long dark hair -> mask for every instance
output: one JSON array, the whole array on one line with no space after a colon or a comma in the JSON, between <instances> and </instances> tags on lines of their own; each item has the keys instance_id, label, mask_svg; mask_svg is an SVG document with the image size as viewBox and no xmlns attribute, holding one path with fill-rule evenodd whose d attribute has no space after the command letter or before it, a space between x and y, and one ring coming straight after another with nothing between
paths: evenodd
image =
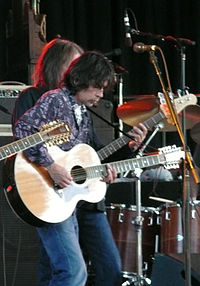
<instances>
[{"instance_id":1,"label":"long dark hair","mask_svg":"<svg viewBox=\"0 0 200 286\"><path fill-rule=\"evenodd\" d=\"M34 86L39 87L45 87L47 90L57 88L59 85L59 83L63 76L63 74L70 64L72 60L76 54L83 54L83 49L75 43L65 39L55 38L44 46L44 47L36 65L35 71L32 77L34 82Z\"/></svg>"},{"instance_id":2,"label":"long dark hair","mask_svg":"<svg viewBox=\"0 0 200 286\"><path fill-rule=\"evenodd\" d=\"M103 88L106 81L107 85L107 89L112 87L115 82L115 76L113 67L111 63L104 55L99 52L95 51L86 51L78 58L72 62L64 76L63 82L72 93L75 94L79 91L87 88L90 86L99 88Z\"/></svg>"}]
</instances>

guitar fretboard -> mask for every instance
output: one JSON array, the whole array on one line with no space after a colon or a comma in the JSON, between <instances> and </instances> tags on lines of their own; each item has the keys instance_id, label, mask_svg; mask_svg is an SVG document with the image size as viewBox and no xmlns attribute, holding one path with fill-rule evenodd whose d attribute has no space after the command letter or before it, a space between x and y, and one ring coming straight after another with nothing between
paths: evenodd
<instances>
[{"instance_id":1,"label":"guitar fretboard","mask_svg":"<svg viewBox=\"0 0 200 286\"><path fill-rule=\"evenodd\" d=\"M97 152L99 157L101 161L105 159L121 148L128 143L131 139L128 134L126 135L124 135L115 140L101 149ZM143 122L144 126L148 129L150 129L158 123L163 119L165 118L165 114L161 111L160 111L150 118L146 120Z\"/></svg>"},{"instance_id":2,"label":"guitar fretboard","mask_svg":"<svg viewBox=\"0 0 200 286\"><path fill-rule=\"evenodd\" d=\"M144 168L161 164L165 163L165 155L163 154L156 154L158 155L153 155L149 156L136 158L132 159L128 159L123 161L114 162L110 163L111 166L115 168L115 169L118 174L121 173L139 168L141 169ZM94 178L98 177L105 176L106 172L106 164L102 164L102 165L91 167L86 168L87 176L89 178Z\"/></svg>"},{"instance_id":3,"label":"guitar fretboard","mask_svg":"<svg viewBox=\"0 0 200 286\"><path fill-rule=\"evenodd\" d=\"M22 151L31 147L39 143L43 142L43 139L40 133L35 133L37 134L34 134L11 143L6 145L2 147L0 147L0 160L6 159L8 157L15 154L20 151Z\"/></svg>"}]
</instances>

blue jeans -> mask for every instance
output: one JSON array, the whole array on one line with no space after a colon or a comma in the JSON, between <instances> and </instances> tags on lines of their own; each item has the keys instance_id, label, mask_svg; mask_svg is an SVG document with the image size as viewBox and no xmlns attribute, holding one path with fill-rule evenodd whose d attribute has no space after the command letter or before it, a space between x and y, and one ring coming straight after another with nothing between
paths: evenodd
<instances>
[{"instance_id":1,"label":"blue jeans","mask_svg":"<svg viewBox=\"0 0 200 286\"><path fill-rule=\"evenodd\" d=\"M65 221L61 223L48 225L37 229L41 244L40 253L40 258L41 262L39 266L39 286L84 286L87 279L87 275L86 266L83 258L78 239L78 226L76 216L73 215Z\"/></svg>"},{"instance_id":2,"label":"blue jeans","mask_svg":"<svg viewBox=\"0 0 200 286\"><path fill-rule=\"evenodd\" d=\"M95 278L95 286L116 286L121 285L122 274L121 269L121 261L118 250L114 241L112 234L111 229L109 224L105 213L97 211L91 211L77 208L77 216L79 227L79 234L80 244L83 251L89 259L94 270Z\"/></svg>"}]
</instances>

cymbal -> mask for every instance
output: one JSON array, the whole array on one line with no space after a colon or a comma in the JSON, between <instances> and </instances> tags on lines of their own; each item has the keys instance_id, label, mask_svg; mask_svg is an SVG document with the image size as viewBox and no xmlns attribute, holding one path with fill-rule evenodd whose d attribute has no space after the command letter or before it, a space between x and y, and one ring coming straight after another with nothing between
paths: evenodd
<instances>
[{"instance_id":1,"label":"cymbal","mask_svg":"<svg viewBox=\"0 0 200 286\"><path fill-rule=\"evenodd\" d=\"M200 144L200 122L196 124L195 124L190 131L190 135L193 140L198 144Z\"/></svg>"},{"instance_id":2,"label":"cymbal","mask_svg":"<svg viewBox=\"0 0 200 286\"><path fill-rule=\"evenodd\" d=\"M133 100L126 102L122 105L117 108L117 116L126 124L130 126L138 125L138 123L143 122L148 119L155 115L155 114L159 112L159 108L160 104L159 100L157 97L151 96L150 98L146 96L143 96L139 99ZM185 128L187 129L191 129L196 123L200 122L200 106L198 105L189 105L184 109L185 111ZM162 132L168 132L177 131L177 130L176 126L170 123L169 123L167 119L165 119L162 121L164 125L162 129L159 130ZM182 112L178 114L178 119L179 117L180 124L182 124Z\"/></svg>"}]
</instances>

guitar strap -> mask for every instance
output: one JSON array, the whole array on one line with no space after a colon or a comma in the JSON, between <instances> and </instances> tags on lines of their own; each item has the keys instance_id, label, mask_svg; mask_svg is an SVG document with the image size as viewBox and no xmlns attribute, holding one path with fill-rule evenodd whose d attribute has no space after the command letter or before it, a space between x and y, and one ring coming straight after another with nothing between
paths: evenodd
<instances>
[{"instance_id":1,"label":"guitar strap","mask_svg":"<svg viewBox=\"0 0 200 286\"><path fill-rule=\"evenodd\" d=\"M126 133L115 125L107 120L107 119L104 118L93 110L91 108L87 107L88 110L97 117L113 128L116 130L114 131L117 131L121 133L132 140L133 138Z\"/></svg>"}]
</instances>

